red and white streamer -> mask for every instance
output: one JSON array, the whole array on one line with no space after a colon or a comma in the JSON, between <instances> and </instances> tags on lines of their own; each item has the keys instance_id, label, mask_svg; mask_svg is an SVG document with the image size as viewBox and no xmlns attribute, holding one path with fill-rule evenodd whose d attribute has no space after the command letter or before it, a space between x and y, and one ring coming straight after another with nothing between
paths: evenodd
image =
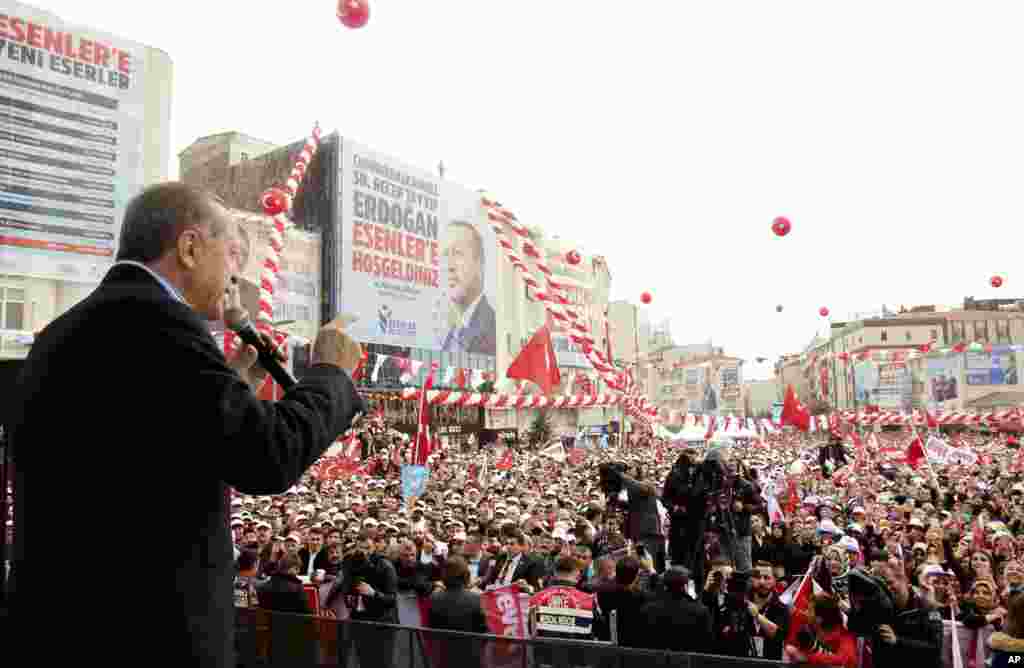
<instances>
[{"instance_id":1,"label":"red and white streamer","mask_svg":"<svg viewBox=\"0 0 1024 668\"><path fill-rule=\"evenodd\" d=\"M570 339L581 347L587 360L611 388L625 393L624 406L630 414L646 423L657 418L657 411L644 397L640 396L630 373L616 370L611 361L595 348L595 340L591 334L585 320L574 308L564 293L563 286L553 279L554 274L544 261L541 253L531 241L529 231L518 221L513 213L485 196L482 201L493 229L506 258L518 272L526 287L544 307L548 314L568 330ZM531 270L526 261L517 254L513 236L521 241L522 251L543 278L543 285Z\"/></svg>"},{"instance_id":2,"label":"red and white streamer","mask_svg":"<svg viewBox=\"0 0 1024 668\"><path fill-rule=\"evenodd\" d=\"M320 125L316 125L306 141L295 162L282 190L287 194L285 210L272 216L263 214L263 221L270 229L269 247L260 278L259 308L256 318L257 329L271 336L280 344L287 338L286 334L274 330L272 326L273 318L274 294L279 281L279 276L284 246L286 229L292 225L290 218L294 201L308 166L318 150L321 136ZM269 398L276 398L280 391L269 377L260 394L270 394ZM224 349L226 354L230 354L234 349L237 338L230 332L226 332L224 338Z\"/></svg>"},{"instance_id":3,"label":"red and white streamer","mask_svg":"<svg viewBox=\"0 0 1024 668\"><path fill-rule=\"evenodd\" d=\"M607 394L589 395L581 394L552 397L541 395L518 394L480 393L443 390L428 390L427 401L430 405L466 406L472 407L481 406L490 409L546 408L567 409L622 405L626 398L620 394ZM400 398L404 400L418 400L422 391L418 388L407 388L401 391Z\"/></svg>"}]
</instances>

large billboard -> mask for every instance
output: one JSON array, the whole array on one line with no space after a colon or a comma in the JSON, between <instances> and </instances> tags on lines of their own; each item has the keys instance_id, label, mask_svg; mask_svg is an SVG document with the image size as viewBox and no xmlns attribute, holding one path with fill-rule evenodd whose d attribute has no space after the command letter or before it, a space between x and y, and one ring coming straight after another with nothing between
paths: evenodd
<instances>
[{"instance_id":1,"label":"large billboard","mask_svg":"<svg viewBox=\"0 0 1024 668\"><path fill-rule=\"evenodd\" d=\"M959 386L962 355L956 354L948 357L934 358L928 358L927 363L926 389L928 402L934 404L941 404L945 401L959 398Z\"/></svg>"},{"instance_id":2,"label":"large billboard","mask_svg":"<svg viewBox=\"0 0 1024 668\"><path fill-rule=\"evenodd\" d=\"M866 361L857 364L855 368L855 389L856 399L859 404L876 405L883 409L900 410L911 410L912 403L913 378L910 370L904 362L884 363L877 363Z\"/></svg>"},{"instance_id":3,"label":"large billboard","mask_svg":"<svg viewBox=\"0 0 1024 668\"><path fill-rule=\"evenodd\" d=\"M719 368L718 375L721 399L725 402L734 402L738 400L740 396L740 389L742 381L741 373L741 369L738 363L729 363L724 365Z\"/></svg>"},{"instance_id":4,"label":"large billboard","mask_svg":"<svg viewBox=\"0 0 1024 668\"><path fill-rule=\"evenodd\" d=\"M990 352L966 352L966 384L971 385L1019 385L1018 353L1010 345L993 345Z\"/></svg>"},{"instance_id":5,"label":"large billboard","mask_svg":"<svg viewBox=\"0 0 1024 668\"><path fill-rule=\"evenodd\" d=\"M125 205L144 185L143 153L146 107L144 84L147 54L145 46L86 27L70 24L22 3L7 1L5 14L0 14L0 272L76 282L97 282L113 262Z\"/></svg>"},{"instance_id":6,"label":"large billboard","mask_svg":"<svg viewBox=\"0 0 1024 668\"><path fill-rule=\"evenodd\" d=\"M405 164L346 138L341 147L339 222L341 227L339 256L340 292L338 302L342 313L361 316L351 329L353 336L361 341L447 352L494 356L496 351L497 244L478 193L438 178L434 174Z\"/></svg>"}]
</instances>

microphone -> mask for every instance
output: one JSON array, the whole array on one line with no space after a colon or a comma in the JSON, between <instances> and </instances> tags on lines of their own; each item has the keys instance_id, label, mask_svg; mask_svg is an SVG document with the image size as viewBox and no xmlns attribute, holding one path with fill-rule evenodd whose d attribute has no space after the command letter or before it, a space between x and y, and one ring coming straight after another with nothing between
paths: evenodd
<instances>
[{"instance_id":1,"label":"microphone","mask_svg":"<svg viewBox=\"0 0 1024 668\"><path fill-rule=\"evenodd\" d=\"M243 342L254 347L258 354L258 361L276 383L286 392L296 385L297 381L282 365L271 349L260 336L251 321L248 312L241 308L230 308L225 310L224 317L225 325L237 334Z\"/></svg>"}]
</instances>

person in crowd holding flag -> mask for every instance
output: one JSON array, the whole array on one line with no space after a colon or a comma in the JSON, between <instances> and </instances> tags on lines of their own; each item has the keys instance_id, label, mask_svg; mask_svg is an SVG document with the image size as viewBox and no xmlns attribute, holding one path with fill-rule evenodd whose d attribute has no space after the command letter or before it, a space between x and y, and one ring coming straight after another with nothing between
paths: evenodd
<instances>
[{"instance_id":1,"label":"person in crowd holding flag","mask_svg":"<svg viewBox=\"0 0 1024 668\"><path fill-rule=\"evenodd\" d=\"M791 662L815 666L834 666L844 668L856 668L857 662L856 639L844 626L843 618L836 598L828 594L820 594L814 597L811 606L813 621L800 635L797 644L788 644L785 649L786 656Z\"/></svg>"},{"instance_id":2,"label":"person in crowd holding flag","mask_svg":"<svg viewBox=\"0 0 1024 668\"><path fill-rule=\"evenodd\" d=\"M857 596L851 596L852 606L848 621L850 630L870 638L874 666L922 665L936 665L940 664L943 634L942 621L938 610L928 602L927 597L913 590L903 564L892 556L882 569L882 574L891 594L892 614L881 619L874 609L866 612Z\"/></svg>"}]
</instances>

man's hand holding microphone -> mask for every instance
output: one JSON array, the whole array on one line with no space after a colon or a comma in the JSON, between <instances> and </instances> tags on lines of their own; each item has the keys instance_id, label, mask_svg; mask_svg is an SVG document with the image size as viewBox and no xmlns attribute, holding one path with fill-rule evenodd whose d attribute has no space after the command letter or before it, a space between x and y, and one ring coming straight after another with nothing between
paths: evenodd
<instances>
[{"instance_id":1,"label":"man's hand holding microphone","mask_svg":"<svg viewBox=\"0 0 1024 668\"><path fill-rule=\"evenodd\" d=\"M238 349L228 363L255 392L260 387L268 374L267 366L274 367L270 373L286 391L295 383L294 379L290 379L281 365L286 360L286 356L269 336L262 332L255 332L250 322L248 312L242 307L237 283L233 279L225 298L225 323L246 343ZM313 347L311 365L326 364L342 369L351 377L362 360L362 347L343 330L350 318L340 317L321 327ZM263 363L259 363L261 354L265 357ZM282 374L289 383L282 383Z\"/></svg>"}]
</instances>

